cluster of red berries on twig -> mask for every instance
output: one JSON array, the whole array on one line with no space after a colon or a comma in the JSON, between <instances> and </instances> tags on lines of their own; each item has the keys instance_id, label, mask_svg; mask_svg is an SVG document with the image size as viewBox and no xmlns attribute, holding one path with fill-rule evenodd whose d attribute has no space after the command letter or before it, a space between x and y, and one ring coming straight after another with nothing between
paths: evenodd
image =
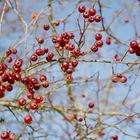
<instances>
[{"instance_id":1,"label":"cluster of red berries on twig","mask_svg":"<svg viewBox=\"0 0 140 140\"><path fill-rule=\"evenodd\" d=\"M128 51L130 54L134 54L134 53L138 56L140 56L140 42L136 41L137 40L133 40L130 42L130 46L128 50Z\"/></svg>"},{"instance_id":2,"label":"cluster of red berries on twig","mask_svg":"<svg viewBox=\"0 0 140 140\"><path fill-rule=\"evenodd\" d=\"M83 16L86 20L87 18L87 21L91 23L94 22L100 22L102 20L101 16L97 15L96 14L96 9L92 8L91 8L88 10L87 11L85 6L79 6L78 9L79 12L82 13Z\"/></svg>"},{"instance_id":3,"label":"cluster of red berries on twig","mask_svg":"<svg viewBox=\"0 0 140 140\"><path fill-rule=\"evenodd\" d=\"M17 140L16 135L16 134L6 131L2 131L1 133L0 131L0 138L3 140Z\"/></svg>"},{"instance_id":4,"label":"cluster of red berries on twig","mask_svg":"<svg viewBox=\"0 0 140 140\"><path fill-rule=\"evenodd\" d=\"M122 83L126 83L127 81L127 77L122 75L113 75L112 78L112 82L115 83L121 82Z\"/></svg>"}]
</instances>

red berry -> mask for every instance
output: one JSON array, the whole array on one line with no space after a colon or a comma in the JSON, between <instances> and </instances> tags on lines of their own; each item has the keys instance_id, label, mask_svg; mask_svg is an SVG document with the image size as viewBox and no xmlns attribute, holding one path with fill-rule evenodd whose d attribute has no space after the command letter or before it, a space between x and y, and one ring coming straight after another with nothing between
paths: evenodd
<instances>
[{"instance_id":1,"label":"red berry","mask_svg":"<svg viewBox=\"0 0 140 140\"><path fill-rule=\"evenodd\" d=\"M7 140L9 137L9 132L8 131L4 131L2 132L1 133L1 138Z\"/></svg>"},{"instance_id":2,"label":"red berry","mask_svg":"<svg viewBox=\"0 0 140 140\"><path fill-rule=\"evenodd\" d=\"M15 78L10 76L8 78L8 83L10 84L14 84L15 82Z\"/></svg>"},{"instance_id":3,"label":"red berry","mask_svg":"<svg viewBox=\"0 0 140 140\"><path fill-rule=\"evenodd\" d=\"M17 49L12 49L12 54L17 54Z\"/></svg>"},{"instance_id":4,"label":"red berry","mask_svg":"<svg viewBox=\"0 0 140 140\"><path fill-rule=\"evenodd\" d=\"M102 20L101 16L97 15L94 17L95 22L100 22Z\"/></svg>"},{"instance_id":5,"label":"red berry","mask_svg":"<svg viewBox=\"0 0 140 140\"><path fill-rule=\"evenodd\" d=\"M94 22L94 18L93 17L89 17L88 20L90 23Z\"/></svg>"},{"instance_id":6,"label":"red berry","mask_svg":"<svg viewBox=\"0 0 140 140\"><path fill-rule=\"evenodd\" d=\"M21 106L27 105L26 104L26 99L25 98L21 98L18 100L18 104Z\"/></svg>"},{"instance_id":7,"label":"red berry","mask_svg":"<svg viewBox=\"0 0 140 140\"><path fill-rule=\"evenodd\" d=\"M12 62L13 58L12 60L12 57L8 56L6 60L7 60L8 63Z\"/></svg>"},{"instance_id":8,"label":"red berry","mask_svg":"<svg viewBox=\"0 0 140 140\"><path fill-rule=\"evenodd\" d=\"M84 13L86 9L86 7L84 6L80 6L79 5L78 10L80 13Z\"/></svg>"},{"instance_id":9,"label":"red berry","mask_svg":"<svg viewBox=\"0 0 140 140\"><path fill-rule=\"evenodd\" d=\"M118 136L116 134L115 136L111 136L110 139L111 140L118 140Z\"/></svg>"},{"instance_id":10,"label":"red berry","mask_svg":"<svg viewBox=\"0 0 140 140\"><path fill-rule=\"evenodd\" d=\"M43 100L42 96L36 96L35 101L36 99L36 103L39 103L43 101Z\"/></svg>"},{"instance_id":11,"label":"red berry","mask_svg":"<svg viewBox=\"0 0 140 140\"><path fill-rule=\"evenodd\" d=\"M44 51L44 53L48 53L49 49L47 48L45 48Z\"/></svg>"},{"instance_id":12,"label":"red berry","mask_svg":"<svg viewBox=\"0 0 140 140\"><path fill-rule=\"evenodd\" d=\"M12 53L11 49L8 49L6 52L7 56L11 55Z\"/></svg>"},{"instance_id":13,"label":"red berry","mask_svg":"<svg viewBox=\"0 0 140 140\"><path fill-rule=\"evenodd\" d=\"M119 80L121 83L126 83L127 81L127 77L125 76L121 76Z\"/></svg>"},{"instance_id":14,"label":"red berry","mask_svg":"<svg viewBox=\"0 0 140 140\"><path fill-rule=\"evenodd\" d=\"M113 75L112 78L112 82L117 83L119 81L119 77L117 75Z\"/></svg>"},{"instance_id":15,"label":"red berry","mask_svg":"<svg viewBox=\"0 0 140 140\"><path fill-rule=\"evenodd\" d=\"M97 52L98 51L98 47L94 45L91 47L91 51L93 52Z\"/></svg>"},{"instance_id":16,"label":"red berry","mask_svg":"<svg viewBox=\"0 0 140 140\"><path fill-rule=\"evenodd\" d=\"M30 115L26 115L24 118L24 122L27 124L31 124L32 122L32 117Z\"/></svg>"},{"instance_id":17,"label":"red berry","mask_svg":"<svg viewBox=\"0 0 140 140\"><path fill-rule=\"evenodd\" d=\"M1 80L4 82L8 81L9 78L7 74L5 72L3 75L2 73Z\"/></svg>"},{"instance_id":18,"label":"red berry","mask_svg":"<svg viewBox=\"0 0 140 140\"><path fill-rule=\"evenodd\" d=\"M21 74L20 73L16 73L15 76L15 80L17 81L21 80Z\"/></svg>"},{"instance_id":19,"label":"red berry","mask_svg":"<svg viewBox=\"0 0 140 140\"><path fill-rule=\"evenodd\" d=\"M31 82L33 85L38 84L38 82L37 78L31 78Z\"/></svg>"},{"instance_id":20,"label":"red berry","mask_svg":"<svg viewBox=\"0 0 140 140\"><path fill-rule=\"evenodd\" d=\"M47 80L47 77L44 75L40 75L40 81L43 82Z\"/></svg>"},{"instance_id":21,"label":"red berry","mask_svg":"<svg viewBox=\"0 0 140 140\"><path fill-rule=\"evenodd\" d=\"M34 54L30 57L30 61L37 61L38 58L36 54Z\"/></svg>"},{"instance_id":22,"label":"red berry","mask_svg":"<svg viewBox=\"0 0 140 140\"><path fill-rule=\"evenodd\" d=\"M78 65L78 60L74 59L73 61L72 59L72 66L75 67Z\"/></svg>"},{"instance_id":23,"label":"red berry","mask_svg":"<svg viewBox=\"0 0 140 140\"><path fill-rule=\"evenodd\" d=\"M88 105L89 108L93 108L94 107L94 103L92 102L91 101Z\"/></svg>"},{"instance_id":24,"label":"red berry","mask_svg":"<svg viewBox=\"0 0 140 140\"><path fill-rule=\"evenodd\" d=\"M5 94L4 92L0 90L0 98L2 98L6 95Z\"/></svg>"},{"instance_id":25,"label":"red berry","mask_svg":"<svg viewBox=\"0 0 140 140\"><path fill-rule=\"evenodd\" d=\"M129 21L128 18L125 18L124 21L126 23L130 22Z\"/></svg>"},{"instance_id":26,"label":"red berry","mask_svg":"<svg viewBox=\"0 0 140 140\"><path fill-rule=\"evenodd\" d=\"M22 66L23 60L18 58L18 59L15 60L14 65L16 68L20 68Z\"/></svg>"},{"instance_id":27,"label":"red berry","mask_svg":"<svg viewBox=\"0 0 140 140\"><path fill-rule=\"evenodd\" d=\"M40 37L37 39L37 40L39 44L43 44L44 42L44 38Z\"/></svg>"},{"instance_id":28,"label":"red berry","mask_svg":"<svg viewBox=\"0 0 140 140\"><path fill-rule=\"evenodd\" d=\"M96 46L98 47L102 47L103 45L103 41L101 40L97 40L95 43Z\"/></svg>"},{"instance_id":29,"label":"red berry","mask_svg":"<svg viewBox=\"0 0 140 140\"><path fill-rule=\"evenodd\" d=\"M88 12L84 12L83 15L84 18L89 18L89 13Z\"/></svg>"},{"instance_id":30,"label":"red berry","mask_svg":"<svg viewBox=\"0 0 140 140\"><path fill-rule=\"evenodd\" d=\"M29 99L33 99L34 97L34 93L28 92L27 95L28 100Z\"/></svg>"},{"instance_id":31,"label":"red berry","mask_svg":"<svg viewBox=\"0 0 140 140\"><path fill-rule=\"evenodd\" d=\"M48 88L49 87L49 83L47 83L43 84L44 89L45 88Z\"/></svg>"},{"instance_id":32,"label":"red berry","mask_svg":"<svg viewBox=\"0 0 140 140\"><path fill-rule=\"evenodd\" d=\"M91 10L90 8L88 12L90 16L94 16L96 14L96 10L93 8L91 8Z\"/></svg>"},{"instance_id":33,"label":"red berry","mask_svg":"<svg viewBox=\"0 0 140 140\"><path fill-rule=\"evenodd\" d=\"M12 84L11 86L10 84L6 86L6 90L8 91L12 91L13 89Z\"/></svg>"},{"instance_id":34,"label":"red berry","mask_svg":"<svg viewBox=\"0 0 140 140\"><path fill-rule=\"evenodd\" d=\"M101 40L102 39L102 35L100 33L96 33L95 36L96 41L97 40Z\"/></svg>"},{"instance_id":35,"label":"red berry","mask_svg":"<svg viewBox=\"0 0 140 140\"><path fill-rule=\"evenodd\" d=\"M44 30L47 30L45 31L49 30L50 26L47 24L46 24L43 26Z\"/></svg>"},{"instance_id":36,"label":"red berry","mask_svg":"<svg viewBox=\"0 0 140 140\"><path fill-rule=\"evenodd\" d=\"M38 104L36 102L32 102L30 105L30 108L33 110L37 110L38 108Z\"/></svg>"},{"instance_id":37,"label":"red berry","mask_svg":"<svg viewBox=\"0 0 140 140\"><path fill-rule=\"evenodd\" d=\"M130 47L135 50L137 49L138 45L137 41L133 40L130 42Z\"/></svg>"},{"instance_id":38,"label":"red berry","mask_svg":"<svg viewBox=\"0 0 140 140\"><path fill-rule=\"evenodd\" d=\"M106 42L107 45L110 45L111 43L111 38L109 37L107 37Z\"/></svg>"},{"instance_id":39,"label":"red berry","mask_svg":"<svg viewBox=\"0 0 140 140\"><path fill-rule=\"evenodd\" d=\"M81 122L83 121L83 118L79 118L78 121Z\"/></svg>"},{"instance_id":40,"label":"red berry","mask_svg":"<svg viewBox=\"0 0 140 140\"><path fill-rule=\"evenodd\" d=\"M60 21L58 20L54 21L53 22L55 26L59 26L60 25Z\"/></svg>"},{"instance_id":41,"label":"red berry","mask_svg":"<svg viewBox=\"0 0 140 140\"><path fill-rule=\"evenodd\" d=\"M45 54L44 50L40 48L39 48L37 49L36 50L36 55L40 56Z\"/></svg>"}]
</instances>

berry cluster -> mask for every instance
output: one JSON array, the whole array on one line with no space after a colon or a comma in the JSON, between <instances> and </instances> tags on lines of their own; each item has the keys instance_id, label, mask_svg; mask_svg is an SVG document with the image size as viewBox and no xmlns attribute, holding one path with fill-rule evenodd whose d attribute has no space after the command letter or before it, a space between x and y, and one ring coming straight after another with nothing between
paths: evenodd
<instances>
[{"instance_id":1,"label":"berry cluster","mask_svg":"<svg viewBox=\"0 0 140 140\"><path fill-rule=\"evenodd\" d=\"M0 132L0 138L3 140L16 140L17 138L16 139L16 134L8 132L9 131L2 131L4 132Z\"/></svg>"},{"instance_id":2,"label":"berry cluster","mask_svg":"<svg viewBox=\"0 0 140 140\"><path fill-rule=\"evenodd\" d=\"M94 22L100 22L102 20L101 16L97 15L96 14L96 9L92 8L91 8L88 10L87 11L85 6L79 6L78 9L79 12L82 13L83 16L86 20L87 18L87 21L91 23Z\"/></svg>"},{"instance_id":3,"label":"berry cluster","mask_svg":"<svg viewBox=\"0 0 140 140\"><path fill-rule=\"evenodd\" d=\"M90 49L91 49L92 52L97 52L99 48L101 48L103 46L102 35L100 33L96 33L95 35L95 39L96 41L95 42Z\"/></svg>"},{"instance_id":4,"label":"berry cluster","mask_svg":"<svg viewBox=\"0 0 140 140\"><path fill-rule=\"evenodd\" d=\"M140 43L138 41L134 40L133 39L130 43L130 47L129 47L128 51L130 54L134 54L134 53L138 56L140 56Z\"/></svg>"},{"instance_id":5,"label":"berry cluster","mask_svg":"<svg viewBox=\"0 0 140 140\"><path fill-rule=\"evenodd\" d=\"M121 82L122 83L126 83L127 81L127 77L126 76L118 75L113 75L112 78L112 82L115 83Z\"/></svg>"}]
</instances>

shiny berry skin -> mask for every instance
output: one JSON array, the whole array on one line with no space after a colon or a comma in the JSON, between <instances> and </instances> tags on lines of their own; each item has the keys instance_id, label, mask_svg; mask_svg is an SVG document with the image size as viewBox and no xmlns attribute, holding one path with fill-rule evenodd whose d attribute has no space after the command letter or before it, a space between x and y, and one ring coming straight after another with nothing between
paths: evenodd
<instances>
[{"instance_id":1,"label":"shiny berry skin","mask_svg":"<svg viewBox=\"0 0 140 140\"><path fill-rule=\"evenodd\" d=\"M98 15L94 17L94 21L98 23L99 22L102 20L101 16Z\"/></svg>"},{"instance_id":2,"label":"shiny berry skin","mask_svg":"<svg viewBox=\"0 0 140 140\"><path fill-rule=\"evenodd\" d=\"M110 139L111 140L118 140L118 136L116 134L115 136L111 136Z\"/></svg>"},{"instance_id":3,"label":"shiny berry skin","mask_svg":"<svg viewBox=\"0 0 140 140\"><path fill-rule=\"evenodd\" d=\"M31 78L31 82L33 85L38 84L38 80L35 78Z\"/></svg>"},{"instance_id":4,"label":"shiny berry skin","mask_svg":"<svg viewBox=\"0 0 140 140\"><path fill-rule=\"evenodd\" d=\"M89 17L88 20L90 23L94 22L94 18L93 17Z\"/></svg>"},{"instance_id":5,"label":"shiny berry skin","mask_svg":"<svg viewBox=\"0 0 140 140\"><path fill-rule=\"evenodd\" d=\"M68 62L63 62L61 66L66 69L67 69L69 65Z\"/></svg>"},{"instance_id":6,"label":"shiny berry skin","mask_svg":"<svg viewBox=\"0 0 140 140\"><path fill-rule=\"evenodd\" d=\"M13 70L9 70L9 76L11 77L15 77L15 72Z\"/></svg>"},{"instance_id":7,"label":"shiny berry skin","mask_svg":"<svg viewBox=\"0 0 140 140\"><path fill-rule=\"evenodd\" d=\"M113 83L117 83L119 81L119 77L117 75L113 75L112 77L112 81Z\"/></svg>"},{"instance_id":8,"label":"shiny berry skin","mask_svg":"<svg viewBox=\"0 0 140 140\"><path fill-rule=\"evenodd\" d=\"M130 47L135 50L138 48L138 44L137 41L133 40L130 42Z\"/></svg>"},{"instance_id":9,"label":"shiny berry skin","mask_svg":"<svg viewBox=\"0 0 140 140\"><path fill-rule=\"evenodd\" d=\"M107 37L106 42L107 45L110 45L111 43L111 38L109 37Z\"/></svg>"},{"instance_id":10,"label":"shiny berry skin","mask_svg":"<svg viewBox=\"0 0 140 140\"><path fill-rule=\"evenodd\" d=\"M40 37L37 39L37 41L39 44L43 44L44 42L44 38Z\"/></svg>"},{"instance_id":11,"label":"shiny berry skin","mask_svg":"<svg viewBox=\"0 0 140 140\"><path fill-rule=\"evenodd\" d=\"M5 131L1 132L1 139L6 140L8 139L10 134L9 133L8 131Z\"/></svg>"},{"instance_id":12,"label":"shiny berry skin","mask_svg":"<svg viewBox=\"0 0 140 140\"><path fill-rule=\"evenodd\" d=\"M8 81L9 77L5 72L3 75L2 73L1 80L4 82Z\"/></svg>"},{"instance_id":13,"label":"shiny berry skin","mask_svg":"<svg viewBox=\"0 0 140 140\"><path fill-rule=\"evenodd\" d=\"M9 84L9 85L6 86L6 90L8 91L12 91L13 90L13 86Z\"/></svg>"},{"instance_id":14,"label":"shiny berry skin","mask_svg":"<svg viewBox=\"0 0 140 140\"><path fill-rule=\"evenodd\" d=\"M32 122L32 117L30 115L26 115L24 118L24 122L27 124L31 124Z\"/></svg>"},{"instance_id":15,"label":"shiny berry skin","mask_svg":"<svg viewBox=\"0 0 140 140\"><path fill-rule=\"evenodd\" d=\"M47 24L46 23L43 27L45 31L46 29L46 31L50 29L50 26Z\"/></svg>"},{"instance_id":16,"label":"shiny berry skin","mask_svg":"<svg viewBox=\"0 0 140 140\"><path fill-rule=\"evenodd\" d=\"M96 10L93 8L91 8L91 10L90 8L88 12L90 16L94 16L96 14Z\"/></svg>"},{"instance_id":17,"label":"shiny berry skin","mask_svg":"<svg viewBox=\"0 0 140 140\"><path fill-rule=\"evenodd\" d=\"M124 21L126 23L130 22L129 21L128 18L125 18Z\"/></svg>"},{"instance_id":18,"label":"shiny berry skin","mask_svg":"<svg viewBox=\"0 0 140 140\"><path fill-rule=\"evenodd\" d=\"M18 99L18 103L21 107L22 106L26 105L26 99L25 98L22 98Z\"/></svg>"},{"instance_id":19,"label":"shiny berry skin","mask_svg":"<svg viewBox=\"0 0 140 140\"><path fill-rule=\"evenodd\" d=\"M34 97L34 93L28 92L27 95L28 100L29 99L33 99Z\"/></svg>"},{"instance_id":20,"label":"shiny berry skin","mask_svg":"<svg viewBox=\"0 0 140 140\"><path fill-rule=\"evenodd\" d=\"M16 73L15 76L15 80L17 81L21 80L21 74L20 73Z\"/></svg>"},{"instance_id":21,"label":"shiny berry skin","mask_svg":"<svg viewBox=\"0 0 140 140\"><path fill-rule=\"evenodd\" d=\"M34 54L30 57L30 61L37 61L38 57L36 54Z\"/></svg>"},{"instance_id":22,"label":"shiny berry skin","mask_svg":"<svg viewBox=\"0 0 140 140\"><path fill-rule=\"evenodd\" d=\"M18 67L14 67L14 72L19 73L21 72L21 67L17 68Z\"/></svg>"},{"instance_id":23,"label":"shiny berry skin","mask_svg":"<svg viewBox=\"0 0 140 140\"><path fill-rule=\"evenodd\" d=\"M56 26L59 26L60 25L60 21L58 20L54 21L53 20L53 24Z\"/></svg>"},{"instance_id":24,"label":"shiny berry skin","mask_svg":"<svg viewBox=\"0 0 140 140\"><path fill-rule=\"evenodd\" d=\"M38 49L37 48L35 52L36 54L36 55L40 56L45 54L43 49L39 48Z\"/></svg>"},{"instance_id":25,"label":"shiny berry skin","mask_svg":"<svg viewBox=\"0 0 140 140\"><path fill-rule=\"evenodd\" d=\"M10 76L8 78L8 83L10 84L14 84L15 82L15 78Z\"/></svg>"},{"instance_id":26,"label":"shiny berry skin","mask_svg":"<svg viewBox=\"0 0 140 140\"><path fill-rule=\"evenodd\" d=\"M44 53L48 53L49 49L47 48L45 48L44 51Z\"/></svg>"},{"instance_id":27,"label":"shiny berry skin","mask_svg":"<svg viewBox=\"0 0 140 140\"><path fill-rule=\"evenodd\" d=\"M100 33L96 33L95 36L96 41L97 40L101 40L102 39L102 35Z\"/></svg>"},{"instance_id":28,"label":"shiny berry skin","mask_svg":"<svg viewBox=\"0 0 140 140\"><path fill-rule=\"evenodd\" d=\"M8 56L12 54L12 53L11 49L7 49L9 50L6 50L6 55Z\"/></svg>"},{"instance_id":29,"label":"shiny berry skin","mask_svg":"<svg viewBox=\"0 0 140 140\"><path fill-rule=\"evenodd\" d=\"M97 47L94 45L90 48L92 52L97 52L98 51L98 47Z\"/></svg>"},{"instance_id":30,"label":"shiny berry skin","mask_svg":"<svg viewBox=\"0 0 140 140\"><path fill-rule=\"evenodd\" d=\"M83 121L83 118L79 118L78 121L81 122Z\"/></svg>"},{"instance_id":31,"label":"shiny berry skin","mask_svg":"<svg viewBox=\"0 0 140 140\"><path fill-rule=\"evenodd\" d=\"M68 74L72 74L73 70L69 68L66 70L67 75Z\"/></svg>"},{"instance_id":32,"label":"shiny berry skin","mask_svg":"<svg viewBox=\"0 0 140 140\"><path fill-rule=\"evenodd\" d=\"M38 108L38 104L36 102L32 102L30 105L30 108L33 110L37 110Z\"/></svg>"},{"instance_id":33,"label":"shiny berry skin","mask_svg":"<svg viewBox=\"0 0 140 140\"><path fill-rule=\"evenodd\" d=\"M74 59L73 61L72 59L72 66L75 67L78 65L78 60Z\"/></svg>"},{"instance_id":34,"label":"shiny berry skin","mask_svg":"<svg viewBox=\"0 0 140 140\"><path fill-rule=\"evenodd\" d=\"M43 82L47 80L47 77L44 75L40 75L40 81Z\"/></svg>"},{"instance_id":35,"label":"shiny berry skin","mask_svg":"<svg viewBox=\"0 0 140 140\"><path fill-rule=\"evenodd\" d=\"M49 83L46 83L42 85L44 88L48 88L49 87Z\"/></svg>"},{"instance_id":36,"label":"shiny berry skin","mask_svg":"<svg viewBox=\"0 0 140 140\"><path fill-rule=\"evenodd\" d=\"M38 103L41 103L43 100L42 96L36 96L35 100L37 104Z\"/></svg>"},{"instance_id":37,"label":"shiny berry skin","mask_svg":"<svg viewBox=\"0 0 140 140\"><path fill-rule=\"evenodd\" d=\"M83 15L84 18L89 18L89 13L88 12L84 12Z\"/></svg>"},{"instance_id":38,"label":"shiny berry skin","mask_svg":"<svg viewBox=\"0 0 140 140\"><path fill-rule=\"evenodd\" d=\"M12 54L17 54L17 49L12 49Z\"/></svg>"},{"instance_id":39,"label":"shiny berry skin","mask_svg":"<svg viewBox=\"0 0 140 140\"><path fill-rule=\"evenodd\" d=\"M98 47L102 47L103 45L103 41L101 40L99 40L95 42L95 45Z\"/></svg>"},{"instance_id":40,"label":"shiny berry skin","mask_svg":"<svg viewBox=\"0 0 140 140\"><path fill-rule=\"evenodd\" d=\"M20 68L22 66L23 60L21 59L16 59L14 63L14 65L16 68Z\"/></svg>"},{"instance_id":41,"label":"shiny berry skin","mask_svg":"<svg viewBox=\"0 0 140 140\"><path fill-rule=\"evenodd\" d=\"M94 107L94 103L92 102L91 101L88 105L89 108L93 108Z\"/></svg>"},{"instance_id":42,"label":"shiny berry skin","mask_svg":"<svg viewBox=\"0 0 140 140\"><path fill-rule=\"evenodd\" d=\"M6 59L8 63L11 63L13 59L11 58L13 57L8 56Z\"/></svg>"},{"instance_id":43,"label":"shiny berry skin","mask_svg":"<svg viewBox=\"0 0 140 140\"><path fill-rule=\"evenodd\" d=\"M84 6L80 6L79 5L78 10L80 13L84 13L86 9L86 7Z\"/></svg>"},{"instance_id":44,"label":"shiny berry skin","mask_svg":"<svg viewBox=\"0 0 140 140\"><path fill-rule=\"evenodd\" d=\"M119 82L120 81L122 83L126 83L127 81L127 77L125 76L120 76Z\"/></svg>"}]
</instances>

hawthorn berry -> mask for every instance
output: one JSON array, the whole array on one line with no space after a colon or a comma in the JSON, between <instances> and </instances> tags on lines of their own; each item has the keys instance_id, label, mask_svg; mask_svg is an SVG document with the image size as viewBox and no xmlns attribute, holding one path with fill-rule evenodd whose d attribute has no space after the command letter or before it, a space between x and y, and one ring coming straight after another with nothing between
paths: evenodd
<instances>
[{"instance_id":1,"label":"hawthorn berry","mask_svg":"<svg viewBox=\"0 0 140 140\"><path fill-rule=\"evenodd\" d=\"M112 81L113 83L117 83L119 81L119 77L117 75L113 75L112 77Z\"/></svg>"},{"instance_id":2,"label":"hawthorn berry","mask_svg":"<svg viewBox=\"0 0 140 140\"><path fill-rule=\"evenodd\" d=\"M127 81L127 77L125 76L120 76L120 80L118 80L122 83L126 83Z\"/></svg>"},{"instance_id":3,"label":"hawthorn berry","mask_svg":"<svg viewBox=\"0 0 140 140\"><path fill-rule=\"evenodd\" d=\"M1 132L1 139L5 140L9 139L9 135L10 135L8 131L5 131Z\"/></svg>"},{"instance_id":4,"label":"hawthorn berry","mask_svg":"<svg viewBox=\"0 0 140 140\"><path fill-rule=\"evenodd\" d=\"M30 57L30 61L37 61L38 57L36 54L34 54Z\"/></svg>"},{"instance_id":5,"label":"hawthorn berry","mask_svg":"<svg viewBox=\"0 0 140 140\"><path fill-rule=\"evenodd\" d=\"M47 77L44 75L40 75L40 81L43 82L47 80Z\"/></svg>"},{"instance_id":6,"label":"hawthorn berry","mask_svg":"<svg viewBox=\"0 0 140 140\"><path fill-rule=\"evenodd\" d=\"M26 115L24 118L24 122L27 124L31 124L32 122L32 117L30 115Z\"/></svg>"},{"instance_id":7,"label":"hawthorn berry","mask_svg":"<svg viewBox=\"0 0 140 140\"><path fill-rule=\"evenodd\" d=\"M43 44L44 42L44 38L40 37L38 39L37 37L37 41L39 44Z\"/></svg>"},{"instance_id":8,"label":"hawthorn berry","mask_svg":"<svg viewBox=\"0 0 140 140\"><path fill-rule=\"evenodd\" d=\"M96 33L95 36L96 41L97 40L101 40L102 39L102 35L100 33Z\"/></svg>"},{"instance_id":9,"label":"hawthorn berry","mask_svg":"<svg viewBox=\"0 0 140 140\"><path fill-rule=\"evenodd\" d=\"M100 22L102 20L101 16L97 15L94 17L94 21L96 22Z\"/></svg>"},{"instance_id":10,"label":"hawthorn berry","mask_svg":"<svg viewBox=\"0 0 140 140\"><path fill-rule=\"evenodd\" d=\"M36 96L35 100L37 104L38 103L39 103L43 101L43 100L42 96Z\"/></svg>"},{"instance_id":11,"label":"hawthorn berry","mask_svg":"<svg viewBox=\"0 0 140 140\"><path fill-rule=\"evenodd\" d=\"M90 16L94 16L96 14L96 10L93 8L91 8L91 10L90 8L88 12Z\"/></svg>"},{"instance_id":12,"label":"hawthorn berry","mask_svg":"<svg viewBox=\"0 0 140 140\"><path fill-rule=\"evenodd\" d=\"M93 108L94 107L94 103L92 102L91 101L88 105L89 108Z\"/></svg>"},{"instance_id":13,"label":"hawthorn berry","mask_svg":"<svg viewBox=\"0 0 140 140\"><path fill-rule=\"evenodd\" d=\"M79 5L78 10L80 13L84 13L86 9L86 7L84 6L80 6Z\"/></svg>"},{"instance_id":14,"label":"hawthorn berry","mask_svg":"<svg viewBox=\"0 0 140 140\"><path fill-rule=\"evenodd\" d=\"M11 63L13 59L11 58L13 57L8 56L6 59L8 63Z\"/></svg>"},{"instance_id":15,"label":"hawthorn berry","mask_svg":"<svg viewBox=\"0 0 140 140\"><path fill-rule=\"evenodd\" d=\"M46 31L50 29L50 26L47 24L46 23L43 27L45 31L46 29Z\"/></svg>"},{"instance_id":16,"label":"hawthorn berry","mask_svg":"<svg viewBox=\"0 0 140 140\"><path fill-rule=\"evenodd\" d=\"M32 102L30 105L30 108L33 110L37 110L38 108L38 104L36 102Z\"/></svg>"},{"instance_id":17,"label":"hawthorn berry","mask_svg":"<svg viewBox=\"0 0 140 140\"><path fill-rule=\"evenodd\" d=\"M18 99L18 102L19 106L23 106L26 105L26 99L25 98L22 98Z\"/></svg>"}]
</instances>

